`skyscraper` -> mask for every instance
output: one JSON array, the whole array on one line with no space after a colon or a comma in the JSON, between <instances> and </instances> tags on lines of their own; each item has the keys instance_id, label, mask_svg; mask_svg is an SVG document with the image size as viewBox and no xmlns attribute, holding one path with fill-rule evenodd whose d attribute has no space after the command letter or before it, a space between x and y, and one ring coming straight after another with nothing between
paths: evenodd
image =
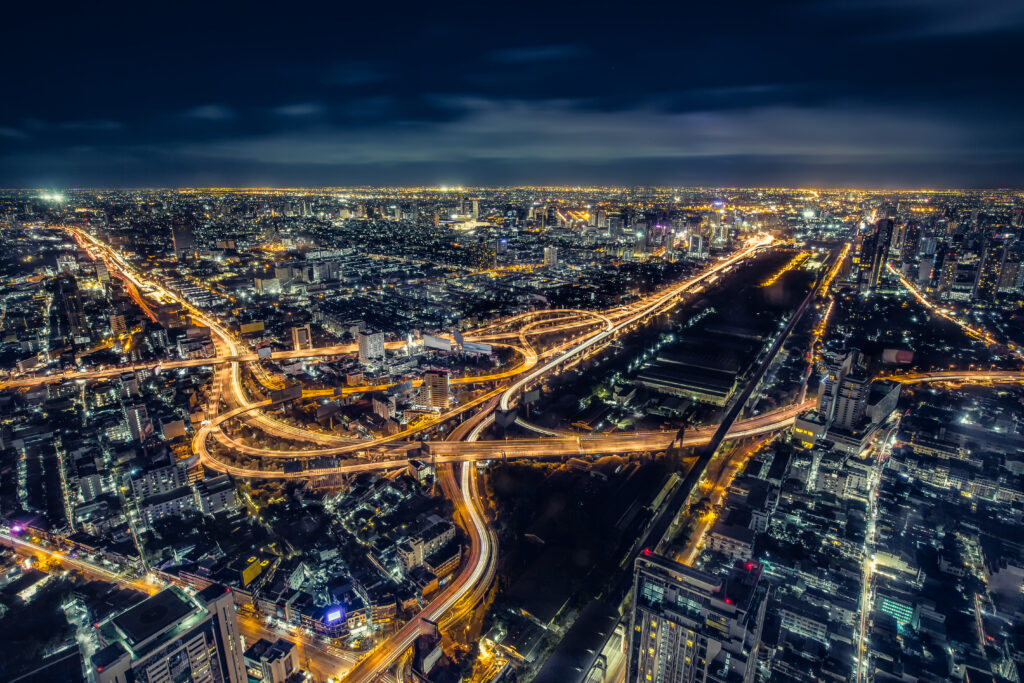
<instances>
[{"instance_id":1,"label":"skyscraper","mask_svg":"<svg viewBox=\"0 0 1024 683\"><path fill-rule=\"evenodd\" d=\"M857 349L850 349L843 356L828 364L828 371L819 385L818 410L826 422L833 422L837 426L848 430L858 425L864 414L870 381L866 373L867 368L862 353Z\"/></svg>"},{"instance_id":2,"label":"skyscraper","mask_svg":"<svg viewBox=\"0 0 1024 683\"><path fill-rule=\"evenodd\" d=\"M245 683L247 679L233 600L228 588L215 584L191 596L175 587L167 588L100 624L97 630L101 648L91 657L92 679L99 683L156 683L166 681L194 681L198 683Z\"/></svg>"},{"instance_id":3,"label":"skyscraper","mask_svg":"<svg viewBox=\"0 0 1024 683\"><path fill-rule=\"evenodd\" d=\"M872 262L868 287L872 289L876 288L885 270L894 230L894 222L892 218L884 218L879 220L876 226L874 251L872 257Z\"/></svg>"},{"instance_id":4,"label":"skyscraper","mask_svg":"<svg viewBox=\"0 0 1024 683\"><path fill-rule=\"evenodd\" d=\"M554 267L558 265L558 252L557 247L551 246L544 247L544 267Z\"/></svg>"},{"instance_id":5,"label":"skyscraper","mask_svg":"<svg viewBox=\"0 0 1024 683\"><path fill-rule=\"evenodd\" d=\"M190 257L193 250L193 237L192 232L189 226L183 223L175 223L172 227L172 238L176 260L182 261Z\"/></svg>"},{"instance_id":6,"label":"skyscraper","mask_svg":"<svg viewBox=\"0 0 1024 683\"><path fill-rule=\"evenodd\" d=\"M1000 285L1006 252L1006 246L1003 240L994 238L985 241L972 294L973 300L988 301L994 300Z\"/></svg>"},{"instance_id":7,"label":"skyscraper","mask_svg":"<svg viewBox=\"0 0 1024 683\"><path fill-rule=\"evenodd\" d=\"M956 281L957 272L959 263L959 246L955 243L949 243L943 252L942 265L938 275L936 288L940 293L948 295Z\"/></svg>"},{"instance_id":8,"label":"skyscraper","mask_svg":"<svg viewBox=\"0 0 1024 683\"><path fill-rule=\"evenodd\" d=\"M629 683L750 682L756 679L757 658L767 601L767 588L760 584L761 565L751 562L737 564L727 578L710 575L645 551L635 562L633 594L634 603L628 635L628 665L626 679Z\"/></svg>"}]
</instances>

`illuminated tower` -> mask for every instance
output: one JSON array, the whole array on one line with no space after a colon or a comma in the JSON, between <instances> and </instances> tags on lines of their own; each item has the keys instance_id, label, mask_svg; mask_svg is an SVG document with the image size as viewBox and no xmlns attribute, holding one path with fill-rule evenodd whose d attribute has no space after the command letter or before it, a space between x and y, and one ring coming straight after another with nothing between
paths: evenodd
<instances>
[{"instance_id":1,"label":"illuminated tower","mask_svg":"<svg viewBox=\"0 0 1024 683\"><path fill-rule=\"evenodd\" d=\"M869 286L872 290L877 287L884 271L887 263L894 230L894 222L892 218L883 218L876 223L875 244L870 274Z\"/></svg>"},{"instance_id":2,"label":"illuminated tower","mask_svg":"<svg viewBox=\"0 0 1024 683\"><path fill-rule=\"evenodd\" d=\"M986 301L993 301L999 288L1006 251L1006 246L1004 241L1000 239L989 239L984 247L973 290L972 299Z\"/></svg>"},{"instance_id":3,"label":"illuminated tower","mask_svg":"<svg viewBox=\"0 0 1024 683\"><path fill-rule=\"evenodd\" d=\"M172 237L175 256L178 261L182 261L191 256L194 247L192 231L186 224L178 223L172 226Z\"/></svg>"}]
</instances>

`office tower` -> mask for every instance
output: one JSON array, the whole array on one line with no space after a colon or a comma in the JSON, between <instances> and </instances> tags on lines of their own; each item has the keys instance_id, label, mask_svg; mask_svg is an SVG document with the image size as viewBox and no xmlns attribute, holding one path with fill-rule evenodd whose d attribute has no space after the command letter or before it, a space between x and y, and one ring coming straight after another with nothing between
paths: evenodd
<instances>
[{"instance_id":1,"label":"office tower","mask_svg":"<svg viewBox=\"0 0 1024 683\"><path fill-rule=\"evenodd\" d=\"M637 231L636 236L636 253L640 254L644 254L647 252L649 241L646 230L642 229Z\"/></svg>"},{"instance_id":2,"label":"office tower","mask_svg":"<svg viewBox=\"0 0 1024 683\"><path fill-rule=\"evenodd\" d=\"M473 221L479 221L479 199L472 199L472 217Z\"/></svg>"},{"instance_id":3,"label":"office tower","mask_svg":"<svg viewBox=\"0 0 1024 683\"><path fill-rule=\"evenodd\" d=\"M917 283L923 286L927 286L931 280L934 263L934 256L926 256L921 259L918 270L917 279Z\"/></svg>"},{"instance_id":4,"label":"office tower","mask_svg":"<svg viewBox=\"0 0 1024 683\"><path fill-rule=\"evenodd\" d=\"M871 276L874 260L875 253L877 249L877 233L871 232L861 236L859 253L856 254L856 260L857 264L856 273L856 279L859 291L865 291L870 288Z\"/></svg>"},{"instance_id":5,"label":"office tower","mask_svg":"<svg viewBox=\"0 0 1024 683\"><path fill-rule=\"evenodd\" d=\"M125 315L121 314L112 314L109 319L112 334L116 336L127 334L127 327Z\"/></svg>"},{"instance_id":6,"label":"office tower","mask_svg":"<svg viewBox=\"0 0 1024 683\"><path fill-rule=\"evenodd\" d=\"M884 273L889 254L894 228L894 221L890 218L882 218L876 225L874 252L872 256L872 262L868 287L872 289L877 287L881 278Z\"/></svg>"},{"instance_id":7,"label":"office tower","mask_svg":"<svg viewBox=\"0 0 1024 683\"><path fill-rule=\"evenodd\" d=\"M705 237L699 234L691 234L687 254L690 259L706 259L709 254L709 246Z\"/></svg>"},{"instance_id":8,"label":"office tower","mask_svg":"<svg viewBox=\"0 0 1024 683\"><path fill-rule=\"evenodd\" d=\"M375 333L359 332L357 337L358 347L358 358L361 363L367 363L376 360L385 358L385 345L383 333Z\"/></svg>"},{"instance_id":9,"label":"office tower","mask_svg":"<svg viewBox=\"0 0 1024 683\"><path fill-rule=\"evenodd\" d=\"M903 232L900 253L902 263L910 263L917 257L920 241L920 226L915 223L908 223L905 227Z\"/></svg>"},{"instance_id":10,"label":"office tower","mask_svg":"<svg viewBox=\"0 0 1024 683\"><path fill-rule=\"evenodd\" d=\"M1022 255L1020 248L1019 243L1012 248L1008 246L1005 251L999 287L999 292L1012 293L1019 289L1019 280L1022 273L1021 265Z\"/></svg>"},{"instance_id":11,"label":"office tower","mask_svg":"<svg viewBox=\"0 0 1024 683\"><path fill-rule=\"evenodd\" d=\"M628 637L626 682L630 683L751 682L755 679L768 590L760 582L761 566L752 562L738 563L726 578L710 575L645 551L635 562L633 593L633 607Z\"/></svg>"},{"instance_id":12,"label":"office tower","mask_svg":"<svg viewBox=\"0 0 1024 683\"><path fill-rule=\"evenodd\" d=\"M306 350L313 348L310 326L311 325L307 324L302 326L294 326L291 331L293 348L295 351Z\"/></svg>"},{"instance_id":13,"label":"office tower","mask_svg":"<svg viewBox=\"0 0 1024 683\"><path fill-rule=\"evenodd\" d=\"M838 385L833 425L845 430L851 431L860 426L863 421L867 406L871 380L868 376L856 367L849 372Z\"/></svg>"},{"instance_id":14,"label":"office tower","mask_svg":"<svg viewBox=\"0 0 1024 683\"><path fill-rule=\"evenodd\" d=\"M558 265L558 256L557 247L551 246L544 247L544 261L543 263L545 267L554 267Z\"/></svg>"},{"instance_id":15,"label":"office tower","mask_svg":"<svg viewBox=\"0 0 1024 683\"><path fill-rule=\"evenodd\" d=\"M957 272L959 263L959 247L955 243L947 245L943 253L942 266L939 274L936 288L941 293L947 293L951 291L956 281Z\"/></svg>"},{"instance_id":16,"label":"office tower","mask_svg":"<svg viewBox=\"0 0 1024 683\"><path fill-rule=\"evenodd\" d=\"M827 364L828 371L819 384L818 405L818 411L827 422L837 419L840 412L839 405L844 395L844 386L848 377L863 377L867 371L863 356L858 349L851 349L842 356ZM849 412L853 407L847 401L844 405L844 412ZM845 396L850 397L850 391L846 391Z\"/></svg>"},{"instance_id":17,"label":"office tower","mask_svg":"<svg viewBox=\"0 0 1024 683\"><path fill-rule=\"evenodd\" d=\"M978 269L972 294L973 300L988 301L993 301L1000 285L1006 249L1005 242L1001 239L988 239L983 247L981 260Z\"/></svg>"},{"instance_id":18,"label":"office tower","mask_svg":"<svg viewBox=\"0 0 1024 683\"><path fill-rule=\"evenodd\" d=\"M423 405L434 408L445 409L449 407L449 376L447 372L425 372L423 378L423 383L420 390L420 401Z\"/></svg>"},{"instance_id":19,"label":"office tower","mask_svg":"<svg viewBox=\"0 0 1024 683\"><path fill-rule=\"evenodd\" d=\"M102 648L91 656L92 679L99 683L161 683L173 681L192 681L198 683L245 683L247 679L233 600L230 591L223 586L215 584L192 596L175 587L169 587L101 623L96 632Z\"/></svg>"},{"instance_id":20,"label":"office tower","mask_svg":"<svg viewBox=\"0 0 1024 683\"><path fill-rule=\"evenodd\" d=\"M179 262L191 257L193 250L193 238L191 229L188 225L181 223L172 224L172 237L175 256Z\"/></svg>"},{"instance_id":21,"label":"office tower","mask_svg":"<svg viewBox=\"0 0 1024 683\"><path fill-rule=\"evenodd\" d=\"M97 282L101 285L107 285L110 281L110 277L109 272L105 264L102 260L96 260L95 269Z\"/></svg>"},{"instance_id":22,"label":"office tower","mask_svg":"<svg viewBox=\"0 0 1024 683\"><path fill-rule=\"evenodd\" d=\"M665 242L665 257L673 260L676 255L676 251L675 247L676 241L676 234L674 230L670 230L666 235Z\"/></svg>"}]
</instances>

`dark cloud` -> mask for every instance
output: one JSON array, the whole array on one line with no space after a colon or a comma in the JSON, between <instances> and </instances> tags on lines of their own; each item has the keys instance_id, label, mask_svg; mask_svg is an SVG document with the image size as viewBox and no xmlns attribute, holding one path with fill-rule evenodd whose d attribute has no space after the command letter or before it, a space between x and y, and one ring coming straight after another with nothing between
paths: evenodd
<instances>
[{"instance_id":1,"label":"dark cloud","mask_svg":"<svg viewBox=\"0 0 1024 683\"><path fill-rule=\"evenodd\" d=\"M494 51L490 55L494 61L514 64L559 61L583 57L587 53L581 46L570 44L549 45L509 48Z\"/></svg>"},{"instance_id":2,"label":"dark cloud","mask_svg":"<svg viewBox=\"0 0 1024 683\"><path fill-rule=\"evenodd\" d=\"M229 106L222 104L206 104L190 108L182 113L186 118L210 121L227 121L237 118L237 113Z\"/></svg>"},{"instance_id":3,"label":"dark cloud","mask_svg":"<svg viewBox=\"0 0 1024 683\"><path fill-rule=\"evenodd\" d=\"M10 9L0 59L18 65L31 53L33 69L8 69L0 111L0 185L279 184L363 182L594 182L789 183L949 185L1024 185L1024 74L1018 52L1024 38L1024 5L1000 0L781 0L777 2L634 4L628 8L598 3L581 12L569 6L488 6L454 3L441 12L424 5L347 6L310 12L297 8L235 10L217 5L168 13L134 7L132 12L71 6L46 20L46 51L38 46L38 19L20 5Z\"/></svg>"}]
</instances>

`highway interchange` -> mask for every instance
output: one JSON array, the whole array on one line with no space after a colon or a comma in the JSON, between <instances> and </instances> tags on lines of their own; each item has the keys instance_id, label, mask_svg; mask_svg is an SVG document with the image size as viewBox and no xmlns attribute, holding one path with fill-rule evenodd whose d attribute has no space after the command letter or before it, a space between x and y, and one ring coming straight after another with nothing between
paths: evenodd
<instances>
[{"instance_id":1,"label":"highway interchange","mask_svg":"<svg viewBox=\"0 0 1024 683\"><path fill-rule=\"evenodd\" d=\"M436 464L442 489L452 501L471 541L468 555L455 579L437 593L424 610L352 667L346 678L354 683L372 680L389 670L418 636L423 620L452 624L473 609L489 588L496 566L495 539L480 501L476 469L462 463L485 460L554 457L665 450L675 438L675 432L640 432L590 435L565 433L539 428L520 418L518 423L547 437L498 441L479 441L484 429L494 421L494 410L513 410L523 392L549 374L555 373L600 350L602 344L678 304L687 295L712 282L722 272L770 247L774 239L763 234L751 239L730 258L719 260L696 276L631 305L608 311L548 310L519 315L468 334L466 339L509 347L519 359L509 370L477 376L454 378L451 383L490 387L454 408L393 435L369 440L353 440L289 425L264 412L271 400L250 400L242 381L242 367L258 367L257 354L246 351L240 339L219 321L197 309L160 284L139 274L113 249L83 231L71 229L74 238L94 257L104 260L109 270L128 285L130 294L149 316L151 312L141 292L158 300L180 303L197 323L210 328L216 350L216 357L161 362L162 370L210 366L216 368L205 422L193 437L192 450L206 468L252 479L304 479L328 475L390 470L406 466L409 459L391 455L422 446ZM791 425L796 415L814 405L809 401L783 407L734 423L727 438L738 439L771 433ZM953 371L894 375L890 378L903 383L943 382L1021 382L1021 371ZM224 424L237 419L277 437L316 445L292 450L261 448L241 443L224 432ZM227 449L269 463L323 456L351 456L333 467L287 471L278 466L256 468L225 461L218 456ZM7 379L0 387L23 387L65 381L88 381L118 376L131 366ZM338 356L356 351L353 344L272 353L273 360ZM466 418L445 440L422 442L411 438L461 416ZM302 396L346 395L386 389L388 384L305 391ZM538 352L530 339L550 332L572 333L568 342ZM681 442L685 447L707 444L716 430L714 425L687 433ZM265 373L253 372L254 378L267 384ZM406 342L394 342L388 348L402 348ZM210 440L218 442L217 449L210 449ZM921 295L904 282L916 297Z\"/></svg>"}]
</instances>

